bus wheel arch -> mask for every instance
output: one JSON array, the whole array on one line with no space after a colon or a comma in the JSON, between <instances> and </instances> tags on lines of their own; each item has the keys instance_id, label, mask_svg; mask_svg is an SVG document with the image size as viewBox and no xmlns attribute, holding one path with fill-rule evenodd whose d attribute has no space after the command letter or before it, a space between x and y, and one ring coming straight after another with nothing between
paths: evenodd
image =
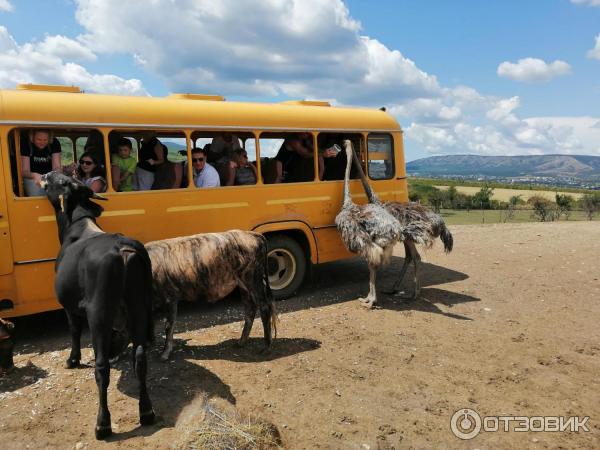
<instances>
[{"instance_id":1,"label":"bus wheel arch","mask_svg":"<svg viewBox=\"0 0 600 450\"><path fill-rule=\"evenodd\" d=\"M265 233L268 244L268 254L267 269L270 283L274 298L278 300L286 299L292 296L296 293L303 283L308 269L308 259L306 246L301 245L302 233L278 232Z\"/></svg>"}]
</instances>

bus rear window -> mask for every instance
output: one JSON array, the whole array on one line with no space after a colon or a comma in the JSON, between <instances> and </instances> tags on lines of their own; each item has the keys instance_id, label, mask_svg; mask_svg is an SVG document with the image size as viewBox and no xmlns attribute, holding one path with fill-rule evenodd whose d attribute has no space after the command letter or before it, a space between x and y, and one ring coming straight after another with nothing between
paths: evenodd
<instances>
[{"instance_id":1,"label":"bus rear window","mask_svg":"<svg viewBox=\"0 0 600 450\"><path fill-rule=\"evenodd\" d=\"M374 180L390 179L394 176L395 170L393 143L392 135L386 134L377 134L373 133L368 135L368 173L370 178Z\"/></svg>"}]
</instances>

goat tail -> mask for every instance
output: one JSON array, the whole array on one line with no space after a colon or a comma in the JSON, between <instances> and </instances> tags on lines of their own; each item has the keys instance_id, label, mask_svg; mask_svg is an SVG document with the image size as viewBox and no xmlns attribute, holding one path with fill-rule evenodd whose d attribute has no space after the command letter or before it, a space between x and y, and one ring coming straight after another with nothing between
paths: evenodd
<instances>
[{"instance_id":1,"label":"goat tail","mask_svg":"<svg viewBox=\"0 0 600 450\"><path fill-rule=\"evenodd\" d=\"M153 309L154 305L153 298L153 281L151 260L145 247L140 243L133 241L121 247L120 252L124 261L125 270L127 271L128 261L133 254L140 259L142 274L142 284L139 288L143 299L147 321L145 341L149 344L154 342L154 322ZM125 275L125 280L128 278Z\"/></svg>"},{"instance_id":2,"label":"goat tail","mask_svg":"<svg viewBox=\"0 0 600 450\"><path fill-rule=\"evenodd\" d=\"M440 236L441 241L443 242L444 246L445 253L449 253L452 251L453 247L453 236L445 224L444 222L442 225L442 230Z\"/></svg>"},{"instance_id":3,"label":"goat tail","mask_svg":"<svg viewBox=\"0 0 600 450\"><path fill-rule=\"evenodd\" d=\"M140 251L140 256L144 263L145 269L144 271L146 276L145 284L146 294L145 296L147 304L147 315L148 321L146 341L149 344L153 343L155 339L154 334L154 309L153 286L153 278L151 261L148 253L143 245L142 247L143 251Z\"/></svg>"},{"instance_id":4,"label":"goat tail","mask_svg":"<svg viewBox=\"0 0 600 450\"><path fill-rule=\"evenodd\" d=\"M270 325L273 338L277 338L277 326L278 318L273 295L272 290L270 286L268 274L268 249L265 237L263 248L264 266L263 279L265 292L265 296L269 309Z\"/></svg>"}]
</instances>

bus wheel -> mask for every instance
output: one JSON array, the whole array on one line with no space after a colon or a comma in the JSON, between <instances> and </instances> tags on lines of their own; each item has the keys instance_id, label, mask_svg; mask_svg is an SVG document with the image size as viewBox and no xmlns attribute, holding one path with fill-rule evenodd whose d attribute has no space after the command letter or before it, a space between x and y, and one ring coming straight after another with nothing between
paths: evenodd
<instances>
[{"instance_id":1,"label":"bus wheel","mask_svg":"<svg viewBox=\"0 0 600 450\"><path fill-rule=\"evenodd\" d=\"M295 294L301 285L305 277L307 264L305 253L297 241L289 237L281 235L268 236L268 258L267 267L269 282L273 295L276 300L280 300L288 298Z\"/></svg>"}]
</instances>

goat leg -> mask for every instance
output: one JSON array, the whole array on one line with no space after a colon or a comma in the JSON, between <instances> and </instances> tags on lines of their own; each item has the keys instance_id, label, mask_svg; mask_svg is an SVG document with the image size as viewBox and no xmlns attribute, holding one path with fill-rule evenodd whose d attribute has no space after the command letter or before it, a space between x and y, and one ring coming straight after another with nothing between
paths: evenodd
<instances>
[{"instance_id":1,"label":"goat leg","mask_svg":"<svg viewBox=\"0 0 600 450\"><path fill-rule=\"evenodd\" d=\"M161 357L161 361L168 361L173 348L173 339L174 327L177 315L178 309L178 303L176 299L167 299L166 303L167 305L167 309L165 329L165 343Z\"/></svg>"},{"instance_id":2,"label":"goat leg","mask_svg":"<svg viewBox=\"0 0 600 450\"><path fill-rule=\"evenodd\" d=\"M71 349L70 354L66 362L66 368L70 369L78 367L80 364L81 357L80 340L82 332L83 322L83 318L76 313L65 310L67 316L71 337Z\"/></svg>"}]
</instances>

